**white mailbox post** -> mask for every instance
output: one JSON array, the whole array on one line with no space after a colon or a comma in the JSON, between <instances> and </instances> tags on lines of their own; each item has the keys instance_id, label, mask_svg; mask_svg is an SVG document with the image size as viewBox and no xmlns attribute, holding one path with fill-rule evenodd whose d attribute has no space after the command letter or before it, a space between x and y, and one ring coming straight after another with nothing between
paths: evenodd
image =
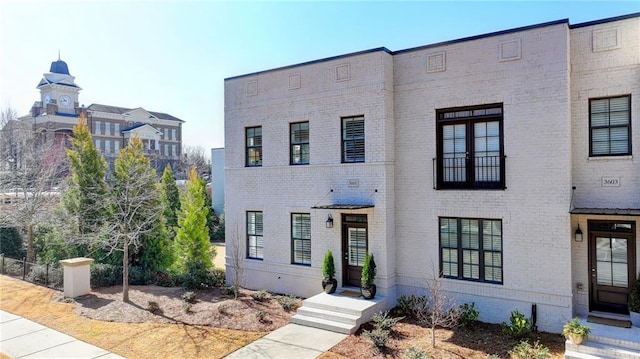
<instances>
[{"instance_id":1,"label":"white mailbox post","mask_svg":"<svg viewBox=\"0 0 640 359\"><path fill-rule=\"evenodd\" d=\"M73 298L87 294L90 292L90 264L94 262L94 260L90 258L73 258L71 259L61 260L60 263L62 264L64 273L63 278L64 296L67 297Z\"/></svg>"}]
</instances>

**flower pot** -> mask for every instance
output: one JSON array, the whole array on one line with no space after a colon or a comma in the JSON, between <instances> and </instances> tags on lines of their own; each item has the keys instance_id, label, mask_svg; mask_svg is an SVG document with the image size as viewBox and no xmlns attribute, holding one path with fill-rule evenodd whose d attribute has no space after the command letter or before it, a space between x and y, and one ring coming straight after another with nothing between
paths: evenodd
<instances>
[{"instance_id":1,"label":"flower pot","mask_svg":"<svg viewBox=\"0 0 640 359\"><path fill-rule=\"evenodd\" d=\"M324 290L326 294L331 294L335 292L337 288L337 280L333 278L328 278L330 279L323 279L322 281L322 285Z\"/></svg>"},{"instance_id":2,"label":"flower pot","mask_svg":"<svg viewBox=\"0 0 640 359\"><path fill-rule=\"evenodd\" d=\"M580 345L584 340L584 336L582 335L571 333L569 335L569 339L573 345Z\"/></svg>"},{"instance_id":3,"label":"flower pot","mask_svg":"<svg viewBox=\"0 0 640 359\"><path fill-rule=\"evenodd\" d=\"M372 285L364 287L361 287L361 293L364 299L372 299L375 297L376 291L376 286L377 285L373 284Z\"/></svg>"},{"instance_id":4,"label":"flower pot","mask_svg":"<svg viewBox=\"0 0 640 359\"><path fill-rule=\"evenodd\" d=\"M632 324L633 327L640 327L640 313L636 312L630 312L630 320Z\"/></svg>"}]
</instances>

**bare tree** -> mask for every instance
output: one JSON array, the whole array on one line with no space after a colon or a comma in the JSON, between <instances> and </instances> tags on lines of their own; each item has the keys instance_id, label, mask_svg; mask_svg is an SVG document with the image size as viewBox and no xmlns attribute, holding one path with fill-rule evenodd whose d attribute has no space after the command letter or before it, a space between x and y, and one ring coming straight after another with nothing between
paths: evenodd
<instances>
[{"instance_id":1,"label":"bare tree","mask_svg":"<svg viewBox=\"0 0 640 359\"><path fill-rule=\"evenodd\" d=\"M414 312L417 320L422 324L430 327L431 331L431 342L432 348L435 348L435 331L436 327L453 328L458 324L459 315L459 311L454 300L448 297L443 288L443 282L439 272L434 267L432 271L433 274L431 278L427 280L427 288L429 292L428 297L428 306Z\"/></svg>"},{"instance_id":2,"label":"bare tree","mask_svg":"<svg viewBox=\"0 0 640 359\"><path fill-rule=\"evenodd\" d=\"M115 161L115 169L109 190L108 211L108 216L102 227L101 235L97 239L109 252L118 251L123 252L123 301L128 301L129 280L128 265L129 267L130 248L135 248L136 251L141 247L146 236L156 232L159 226L163 225L164 206L161 199L159 186L156 182L156 174L149 161L144 155L141 139L133 138Z\"/></svg>"},{"instance_id":3,"label":"bare tree","mask_svg":"<svg viewBox=\"0 0 640 359\"><path fill-rule=\"evenodd\" d=\"M44 131L36 131L30 123L17 119L16 111L8 107L0 112L0 202L0 226L15 227L22 229L26 234L25 238L27 261L35 261L36 257L34 242L34 233L36 225L50 221L53 208L60 200L61 186L63 185L67 167L66 156L64 150L64 141L56 140L55 133Z\"/></svg>"},{"instance_id":4,"label":"bare tree","mask_svg":"<svg viewBox=\"0 0 640 359\"><path fill-rule=\"evenodd\" d=\"M197 174L207 182L210 178L211 174L211 159L202 146L194 146L186 145L183 146L180 167L181 178L187 178L192 167L196 167Z\"/></svg>"},{"instance_id":5,"label":"bare tree","mask_svg":"<svg viewBox=\"0 0 640 359\"><path fill-rule=\"evenodd\" d=\"M231 246L230 261L230 266L232 270L231 276L232 288L234 295L234 299L238 299L240 291L241 283L243 279L244 270L243 270L241 258L242 258L240 251L241 249L241 240L238 231L237 223L233 229L231 241L225 242ZM227 251L229 248L227 246Z\"/></svg>"}]
</instances>

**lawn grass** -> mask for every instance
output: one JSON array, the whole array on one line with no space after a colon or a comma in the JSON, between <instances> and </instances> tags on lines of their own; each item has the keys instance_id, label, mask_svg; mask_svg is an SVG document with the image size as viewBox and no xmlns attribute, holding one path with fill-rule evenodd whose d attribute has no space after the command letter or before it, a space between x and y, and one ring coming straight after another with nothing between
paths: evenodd
<instances>
[{"instance_id":1,"label":"lawn grass","mask_svg":"<svg viewBox=\"0 0 640 359\"><path fill-rule=\"evenodd\" d=\"M74 304L58 302L52 299L59 292L1 275L0 276L0 309L18 315L96 346L128 358L221 358L267 334L180 324L122 323L93 320L74 314ZM0 354L0 358L6 357Z\"/></svg>"}]
</instances>

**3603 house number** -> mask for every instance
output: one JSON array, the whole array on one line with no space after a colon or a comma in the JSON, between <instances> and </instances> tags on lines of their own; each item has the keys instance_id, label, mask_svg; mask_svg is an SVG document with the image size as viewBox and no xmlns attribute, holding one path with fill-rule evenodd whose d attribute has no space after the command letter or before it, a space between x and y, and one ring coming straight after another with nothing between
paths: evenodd
<instances>
[{"instance_id":1,"label":"3603 house number","mask_svg":"<svg viewBox=\"0 0 640 359\"><path fill-rule=\"evenodd\" d=\"M620 185L620 178L614 177L602 177L601 182L602 187L619 187Z\"/></svg>"}]
</instances>

